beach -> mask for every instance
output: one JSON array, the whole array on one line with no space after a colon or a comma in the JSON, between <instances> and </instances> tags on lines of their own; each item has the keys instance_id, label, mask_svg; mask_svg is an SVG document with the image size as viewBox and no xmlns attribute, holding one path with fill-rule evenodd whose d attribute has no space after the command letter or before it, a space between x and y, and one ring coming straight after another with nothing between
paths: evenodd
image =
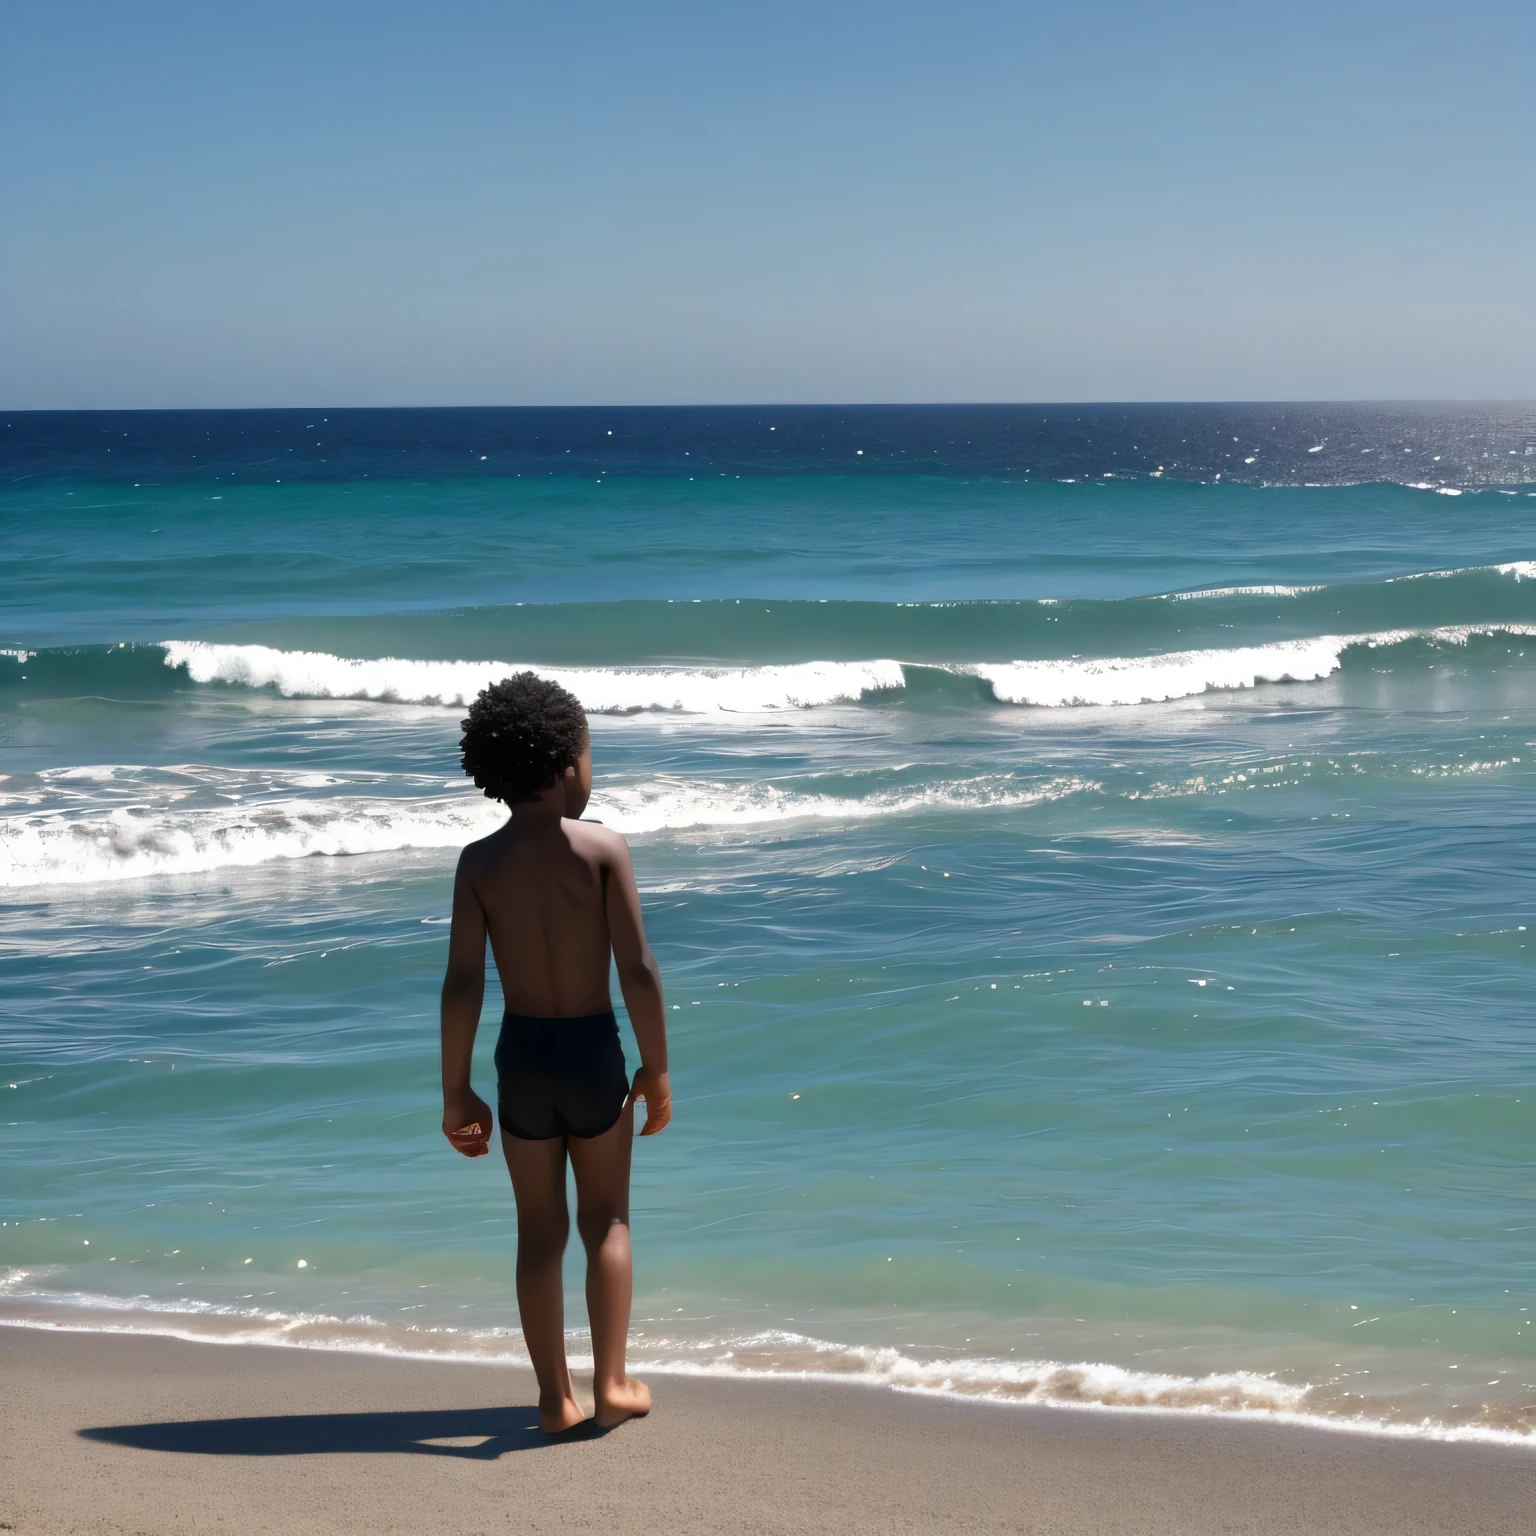
<instances>
[{"instance_id":1,"label":"beach","mask_svg":"<svg viewBox=\"0 0 1536 1536\"><path fill-rule=\"evenodd\" d=\"M1531 94L1509 0L1439 10L1366 0L1308 28L1277 7L1139 6L358 6L16 6L5 30L7 265L0 368L0 1535L1001 1532L1064 1536L1536 1536L1536 305L1529 304Z\"/></svg>"},{"instance_id":2,"label":"beach","mask_svg":"<svg viewBox=\"0 0 1536 1536\"><path fill-rule=\"evenodd\" d=\"M329 1532L578 1533L644 1529L672 1532L1021 1532L1155 1536L1467 1533L1524 1536L1536 1501L1536 1457L1518 1448L1427 1443L1211 1418L956 1403L832 1383L654 1378L655 1412L608 1435L546 1443L533 1424L531 1374L517 1369L264 1347L194 1344L175 1339L4 1328L0 1521L26 1536L134 1532Z\"/></svg>"}]
</instances>

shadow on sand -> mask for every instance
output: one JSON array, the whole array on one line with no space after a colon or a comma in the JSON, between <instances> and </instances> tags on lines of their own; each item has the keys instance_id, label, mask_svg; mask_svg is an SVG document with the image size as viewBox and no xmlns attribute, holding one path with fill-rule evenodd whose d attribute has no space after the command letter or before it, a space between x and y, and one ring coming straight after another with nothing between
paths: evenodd
<instances>
[{"instance_id":1,"label":"shadow on sand","mask_svg":"<svg viewBox=\"0 0 1536 1536\"><path fill-rule=\"evenodd\" d=\"M82 1438L144 1450L231 1456L281 1456L373 1452L406 1453L493 1460L506 1453L596 1438L607 1432L590 1421L558 1437L545 1436L538 1428L536 1406L364 1413L338 1413L201 1420L87 1428L77 1431Z\"/></svg>"}]
</instances>

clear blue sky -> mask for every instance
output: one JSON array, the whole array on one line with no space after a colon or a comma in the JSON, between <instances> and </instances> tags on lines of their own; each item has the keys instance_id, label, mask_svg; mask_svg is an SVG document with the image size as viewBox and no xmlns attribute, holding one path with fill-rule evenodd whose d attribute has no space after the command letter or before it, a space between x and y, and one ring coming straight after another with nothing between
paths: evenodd
<instances>
[{"instance_id":1,"label":"clear blue sky","mask_svg":"<svg viewBox=\"0 0 1536 1536\"><path fill-rule=\"evenodd\" d=\"M51 4L7 5L0 31L0 407L1482 397L1536 397L1536 8L1529 0L1062 3L663 0L647 3L286 0Z\"/></svg>"}]
</instances>

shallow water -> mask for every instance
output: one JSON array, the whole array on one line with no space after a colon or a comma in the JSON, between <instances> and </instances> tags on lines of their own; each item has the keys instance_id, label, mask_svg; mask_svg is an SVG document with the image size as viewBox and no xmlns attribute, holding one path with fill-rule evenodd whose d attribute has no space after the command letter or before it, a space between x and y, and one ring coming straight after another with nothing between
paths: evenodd
<instances>
[{"instance_id":1,"label":"shallow water","mask_svg":"<svg viewBox=\"0 0 1536 1536\"><path fill-rule=\"evenodd\" d=\"M1527 1441L1536 1427L1532 1181L1536 1096L1528 1039L1536 788L1536 490L1509 476L1527 438L1462 414L1418 419L1413 461L1476 440L1499 474L1466 454L1437 487L1111 479L1078 438L1034 447L1078 460L1074 485L962 463L943 473L833 471L834 431L763 474L697 421L628 447L624 469L549 475L556 437L501 476L432 464L386 479L387 422L346 461L256 485L251 453L191 465L184 418L110 474L81 417L0 496L6 599L0 624L0 960L5 982L0 1316L42 1323L522 1358L510 1283L515 1223L502 1169L454 1159L437 1132L435 1009L455 848L498 822L456 770L459 703L516 663L560 674L592 710L598 817L630 835L668 995L678 1119L636 1159L637 1356L663 1368L852 1374L897 1385L1044 1401L1255 1412ZM672 463L682 442L732 468L690 480ZM879 441L917 445L928 425L890 418ZM1333 439L1371 430L1344 412Z\"/></svg>"}]
</instances>

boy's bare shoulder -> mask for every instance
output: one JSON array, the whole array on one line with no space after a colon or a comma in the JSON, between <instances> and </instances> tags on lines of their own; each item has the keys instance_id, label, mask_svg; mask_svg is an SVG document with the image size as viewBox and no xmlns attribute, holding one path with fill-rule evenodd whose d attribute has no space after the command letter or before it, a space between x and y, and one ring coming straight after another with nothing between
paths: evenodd
<instances>
[{"instance_id":1,"label":"boy's bare shoulder","mask_svg":"<svg viewBox=\"0 0 1536 1536\"><path fill-rule=\"evenodd\" d=\"M621 835L597 822L568 819L564 823L573 846L589 856L596 856L606 863L618 859L627 861L629 856L627 844Z\"/></svg>"},{"instance_id":2,"label":"boy's bare shoulder","mask_svg":"<svg viewBox=\"0 0 1536 1536\"><path fill-rule=\"evenodd\" d=\"M505 828L499 828L486 836L464 846L459 857L459 867L461 871L472 874L485 866L505 843Z\"/></svg>"}]
</instances>

